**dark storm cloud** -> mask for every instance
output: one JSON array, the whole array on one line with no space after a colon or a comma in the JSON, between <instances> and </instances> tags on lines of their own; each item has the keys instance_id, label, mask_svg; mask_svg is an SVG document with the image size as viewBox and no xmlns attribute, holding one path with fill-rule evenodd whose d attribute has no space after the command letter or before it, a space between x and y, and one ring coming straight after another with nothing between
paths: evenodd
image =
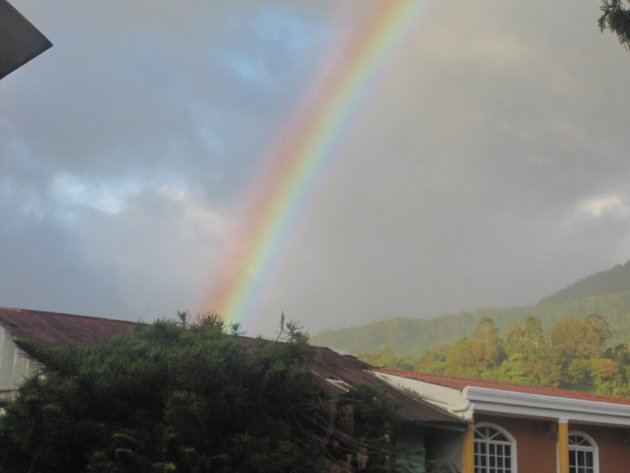
<instances>
[{"instance_id":1,"label":"dark storm cloud","mask_svg":"<svg viewBox=\"0 0 630 473\"><path fill-rule=\"evenodd\" d=\"M68 173L110 179L141 175L150 180L165 174L182 176L186 181L201 184L213 183L213 199L230 198L234 183L243 182L273 130L271 126L287 108L297 92L288 95L285 84L301 79L308 71L302 54L314 51L316 40L293 39L290 30L275 38L258 31L265 23L264 9L248 4L238 7L192 5L186 9L159 3L140 9L122 2L111 2L100 10L84 2L68 2L66 10L48 6L43 13L36 5L26 5L41 17L40 22L55 39L56 48L37 65L44 82L31 75L20 88L21 76L8 84L3 99L10 118L0 132L2 156L11 156L11 150L20 145L42 165L43 180L59 168ZM244 78L241 71L230 63L241 63L243 68L260 62L261 77ZM317 25L311 29L316 37Z\"/></svg>"},{"instance_id":2,"label":"dark storm cloud","mask_svg":"<svg viewBox=\"0 0 630 473\"><path fill-rule=\"evenodd\" d=\"M311 61L326 40L327 24L315 16L301 17L304 7L243 2L233 5L192 2L183 6L168 2L113 2L100 6L75 0L53 5L24 0L15 5L54 40L54 49L0 84L0 196L3 214L3 284L0 304L107 315L107 311L132 319L167 315L193 305L213 282L211 273L231 216L226 210L238 202L241 189L258 167L262 148L268 145L277 122L290 108L301 88L285 86L304 79L312 70Z\"/></svg>"}]
</instances>

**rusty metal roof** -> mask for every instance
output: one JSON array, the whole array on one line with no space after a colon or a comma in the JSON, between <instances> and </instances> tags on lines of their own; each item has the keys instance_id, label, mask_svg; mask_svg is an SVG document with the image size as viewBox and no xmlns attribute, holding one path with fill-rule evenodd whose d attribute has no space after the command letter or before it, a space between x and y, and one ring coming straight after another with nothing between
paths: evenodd
<instances>
[{"instance_id":1,"label":"rusty metal roof","mask_svg":"<svg viewBox=\"0 0 630 473\"><path fill-rule=\"evenodd\" d=\"M401 421L417 424L435 424L457 428L463 428L466 423L459 418L422 400L413 394L397 388L375 376L372 372L376 368L349 355L343 355L329 348L315 347L315 353L311 368L312 372L328 383L329 387L332 391L343 392L347 387L359 384L367 384L383 392L386 397L395 402L398 406L397 415Z\"/></svg>"},{"instance_id":2,"label":"rusty metal roof","mask_svg":"<svg viewBox=\"0 0 630 473\"><path fill-rule=\"evenodd\" d=\"M344 354L330 348L312 346L314 352L309 367L311 372L321 380L326 391L335 396L347 391L351 387L362 384L374 387L397 405L396 415L403 423L444 428L455 430L465 430L466 422L453 414L432 405L410 392L404 391L390 384L373 374L376 368L348 354ZM238 341L246 346L253 346L260 341L254 338L241 336ZM268 347L275 343L284 343L269 341Z\"/></svg>"},{"instance_id":3,"label":"rusty metal roof","mask_svg":"<svg viewBox=\"0 0 630 473\"><path fill-rule=\"evenodd\" d=\"M131 333L136 323L127 321L42 311L0 307L0 325L15 338L25 338L52 345L59 345L69 343L98 343L103 342L115 335Z\"/></svg>"},{"instance_id":4,"label":"rusty metal roof","mask_svg":"<svg viewBox=\"0 0 630 473\"><path fill-rule=\"evenodd\" d=\"M452 428L462 428L465 424L461 419L426 402L412 394L401 390L385 382L373 374L374 367L349 355L341 354L329 348L321 347L314 347L314 354L310 367L311 371L322 380L331 392L340 393L345 391L351 386L366 384L376 388L398 405L397 415L402 421L417 424L448 426ZM12 337L29 339L52 345L58 345L70 343L100 343L118 334L130 334L138 323L120 320L14 308L0 307L0 324ZM241 342L247 345L253 344L256 340L248 337L240 337Z\"/></svg>"}]
</instances>

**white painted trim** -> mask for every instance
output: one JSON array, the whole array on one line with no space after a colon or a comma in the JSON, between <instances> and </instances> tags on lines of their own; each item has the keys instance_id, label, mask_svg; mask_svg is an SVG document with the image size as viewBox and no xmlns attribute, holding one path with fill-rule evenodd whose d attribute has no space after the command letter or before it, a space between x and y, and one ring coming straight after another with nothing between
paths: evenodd
<instances>
[{"instance_id":1,"label":"white painted trim","mask_svg":"<svg viewBox=\"0 0 630 473\"><path fill-rule=\"evenodd\" d=\"M461 390L440 385L381 372L377 371L371 371L371 373L389 384L405 391L411 392L437 407L445 410L465 420L472 420L472 412L470 404L467 400L463 398Z\"/></svg>"},{"instance_id":2,"label":"white painted trim","mask_svg":"<svg viewBox=\"0 0 630 473\"><path fill-rule=\"evenodd\" d=\"M619 404L562 397L551 396L493 389L473 386L468 386L462 392L462 396L472 404L475 412L507 414L545 419L550 419L606 425L625 426L630 426L630 405Z\"/></svg>"},{"instance_id":3,"label":"white painted trim","mask_svg":"<svg viewBox=\"0 0 630 473\"><path fill-rule=\"evenodd\" d=\"M630 427L630 405L603 402L519 392L473 386L468 386L462 390L428 382L377 371L371 371L374 375L394 386L411 392L437 407L447 410L465 420L471 420L474 413L482 413L518 416L539 419L602 425Z\"/></svg>"}]
</instances>

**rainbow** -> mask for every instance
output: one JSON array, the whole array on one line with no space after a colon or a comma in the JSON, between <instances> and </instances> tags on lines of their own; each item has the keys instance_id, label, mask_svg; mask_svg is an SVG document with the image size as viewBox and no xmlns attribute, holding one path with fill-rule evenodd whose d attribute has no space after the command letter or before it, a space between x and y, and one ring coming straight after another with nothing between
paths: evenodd
<instances>
[{"instance_id":1,"label":"rainbow","mask_svg":"<svg viewBox=\"0 0 630 473\"><path fill-rule=\"evenodd\" d=\"M344 137L355 122L360 111L378 84L389 61L393 60L408 37L416 31L421 20L426 17L436 0L379 0L364 17L362 23L334 60L334 67L317 78L277 142L265 156L265 169L258 175L249 197L250 206L237 239L238 252L230 255L223 272L221 282L214 288L209 305L229 323L239 323L244 330L251 331L261 314L257 310L267 280L277 272L290 245L291 235L297 226L298 217L312 195L316 184L332 161L339 156Z\"/></svg>"}]
</instances>

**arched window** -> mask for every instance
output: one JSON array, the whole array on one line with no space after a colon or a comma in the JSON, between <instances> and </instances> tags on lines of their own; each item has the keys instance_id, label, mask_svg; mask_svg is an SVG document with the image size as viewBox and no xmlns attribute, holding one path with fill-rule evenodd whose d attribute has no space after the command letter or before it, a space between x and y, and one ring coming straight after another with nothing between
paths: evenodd
<instances>
[{"instance_id":1,"label":"arched window","mask_svg":"<svg viewBox=\"0 0 630 473\"><path fill-rule=\"evenodd\" d=\"M598 451L597 446L592 438L586 434L579 432L569 432L569 473L598 473Z\"/></svg>"},{"instance_id":2,"label":"arched window","mask_svg":"<svg viewBox=\"0 0 630 473\"><path fill-rule=\"evenodd\" d=\"M493 424L485 423L476 425L474 439L474 453L475 473L516 473L516 447L514 438L505 430Z\"/></svg>"}]
</instances>

